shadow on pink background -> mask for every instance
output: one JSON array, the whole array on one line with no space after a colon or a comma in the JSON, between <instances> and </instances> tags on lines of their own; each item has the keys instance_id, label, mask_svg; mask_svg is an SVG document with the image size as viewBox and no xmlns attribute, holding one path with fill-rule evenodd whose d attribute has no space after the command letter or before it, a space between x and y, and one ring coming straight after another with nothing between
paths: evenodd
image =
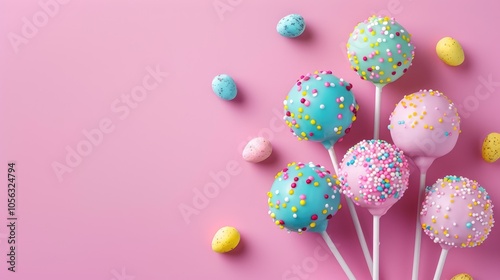
<instances>
[{"instance_id":1,"label":"shadow on pink background","mask_svg":"<svg viewBox=\"0 0 500 280\"><path fill-rule=\"evenodd\" d=\"M427 185L446 175L462 175L479 181L489 192L494 202L500 199L496 178L500 165L483 162L480 152L483 139L489 132L500 132L498 112L500 77L497 63L500 59L495 28L500 24L495 1L460 3L460 9L453 9L454 2L422 0L358 1L259 1L237 0L169 1L71 1L42 0L38 1L0 1L0 153L6 181L7 162L15 160L17 168L17 257L15 273L7 271L7 182L0 189L0 279L16 280L47 279L103 279L107 280L180 279L344 279L345 275L332 256L323 251L323 241L315 234L289 234L276 228L267 214L266 193L272 184L275 173L291 161L312 161L329 167L329 157L320 144L297 142L281 120L282 101L299 75L319 69L330 70L353 84L360 111L352 131L337 148L339 158L352 145L372 135L374 88L370 83L362 81L350 70L344 46L356 23L374 13L391 14L411 32L417 49L414 63L405 76L384 88L381 139L391 140L387 129L388 117L394 106L404 95L423 89L444 91L460 108L463 132L454 150L434 163L427 177ZM402 200L381 219L381 280L410 279L411 272L418 178L413 167L410 187ZM448 280L457 273L466 272L478 279L494 279L499 272L500 234L495 227L485 244L476 248L451 250L442 277ZM358 279L370 279L347 209L342 209L331 221L328 232ZM211 251L210 242L217 229L227 224L238 228L242 236L241 249L222 256ZM434 52L435 43L444 36L456 37L466 52L466 62L455 68L444 65ZM266 163L252 164L243 161L240 150L254 136L264 136L273 142L274 154ZM296 40L278 36L275 27L280 18L291 13L300 13L306 20L306 32ZM230 74L238 84L239 97L231 102L220 100L211 91L211 79L220 72ZM439 257L440 247L423 235L420 279L431 279ZM357 209L368 243L371 248L371 215L363 209ZM473 93L487 79L494 82L484 88L491 94L481 101ZM203 192L209 185L213 188L208 198Z\"/></svg>"}]
</instances>

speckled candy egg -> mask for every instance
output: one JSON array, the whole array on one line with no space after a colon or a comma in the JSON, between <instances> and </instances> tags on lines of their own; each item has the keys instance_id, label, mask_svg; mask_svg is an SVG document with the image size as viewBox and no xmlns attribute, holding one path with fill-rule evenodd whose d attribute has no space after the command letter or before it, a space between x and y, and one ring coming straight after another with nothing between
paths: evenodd
<instances>
[{"instance_id":1,"label":"speckled candy egg","mask_svg":"<svg viewBox=\"0 0 500 280\"><path fill-rule=\"evenodd\" d=\"M460 118L458 114L457 109L453 102L441 92L432 90L420 90L420 91L406 96L398 103L390 116L390 123L389 127L392 139L396 145L404 151L406 155L410 156L420 168L426 168L431 164L433 160L449 153L454 147L458 139L460 131Z\"/></svg>"},{"instance_id":2,"label":"speckled candy egg","mask_svg":"<svg viewBox=\"0 0 500 280\"><path fill-rule=\"evenodd\" d=\"M489 195L484 188L480 186L478 182L463 177L451 176L447 176L442 179L438 179L434 185L427 188L425 200L422 207L421 214L421 221L423 230L435 243L439 243L444 249L449 249L453 247L474 247L483 243L488 236L494 224L493 211L493 205Z\"/></svg>"},{"instance_id":3,"label":"speckled candy egg","mask_svg":"<svg viewBox=\"0 0 500 280\"><path fill-rule=\"evenodd\" d=\"M486 138L484 139L482 147L482 156L484 160L490 163L492 163L496 161L500 158L500 133L496 133L494 132L489 134L488 134Z\"/></svg>"},{"instance_id":4,"label":"speckled candy egg","mask_svg":"<svg viewBox=\"0 0 500 280\"><path fill-rule=\"evenodd\" d=\"M282 229L286 228L290 231L301 232L307 231L316 232L322 232L326 230L328 221L337 211L340 207L340 197L338 181L322 166L311 163L306 164L294 162L290 164L275 176L275 180L268 194L269 214L277 226Z\"/></svg>"},{"instance_id":5,"label":"speckled candy egg","mask_svg":"<svg viewBox=\"0 0 500 280\"><path fill-rule=\"evenodd\" d=\"M233 79L228 75L224 74L220 74L215 77L212 81L212 88L214 93L221 98L225 100L231 100L235 98L237 94L237 88L235 83Z\"/></svg>"},{"instance_id":6,"label":"speckled candy egg","mask_svg":"<svg viewBox=\"0 0 500 280\"><path fill-rule=\"evenodd\" d=\"M414 51L415 47L411 44L411 35L393 18L377 16L371 16L370 18L358 24L350 35L347 45L347 54L353 70L364 80L368 80L375 84L384 85L394 81L401 77L407 70L410 66L414 57Z\"/></svg>"},{"instance_id":7,"label":"speckled candy egg","mask_svg":"<svg viewBox=\"0 0 500 280\"><path fill-rule=\"evenodd\" d=\"M291 38L300 36L304 31L305 29L305 23L304 19L301 15L295 14L291 14L282 18L278 23L276 28L278 33L283 36L286 37Z\"/></svg>"},{"instance_id":8,"label":"speckled candy egg","mask_svg":"<svg viewBox=\"0 0 500 280\"><path fill-rule=\"evenodd\" d=\"M345 155L340 165L339 177L342 187L342 192L357 205L368 209L372 215L381 216L385 214L389 208L401 198L408 186L409 174L410 174L408 162L401 150L395 146L382 140L363 140L349 149Z\"/></svg>"},{"instance_id":9,"label":"speckled candy egg","mask_svg":"<svg viewBox=\"0 0 500 280\"><path fill-rule=\"evenodd\" d=\"M242 153L243 159L250 162L257 163L265 160L271 155L272 151L272 146L270 141L262 137L256 137L249 141L245 147Z\"/></svg>"},{"instance_id":10,"label":"speckled candy egg","mask_svg":"<svg viewBox=\"0 0 500 280\"><path fill-rule=\"evenodd\" d=\"M334 144L341 141L343 136L350 131L352 123L356 118L358 107L353 94L351 91L352 85L346 81L333 75L331 71L317 71L313 74L302 75L290 91L284 102L285 121L290 128L293 134L300 140L308 140L322 143L326 148L330 148Z\"/></svg>"},{"instance_id":11,"label":"speckled candy egg","mask_svg":"<svg viewBox=\"0 0 500 280\"><path fill-rule=\"evenodd\" d=\"M212 249L214 252L223 253L229 252L236 248L240 241L240 234L236 228L230 226L226 226L219 229L214 236L212 242Z\"/></svg>"},{"instance_id":12,"label":"speckled candy egg","mask_svg":"<svg viewBox=\"0 0 500 280\"><path fill-rule=\"evenodd\" d=\"M458 274L452 277L451 280L473 280L473 277L470 275L466 273L462 273Z\"/></svg>"},{"instance_id":13,"label":"speckled candy egg","mask_svg":"<svg viewBox=\"0 0 500 280\"><path fill-rule=\"evenodd\" d=\"M464 52L462 47L458 41L453 38L449 37L443 37L436 45L436 52L439 58L446 64L452 66L459 66L464 62L465 58Z\"/></svg>"}]
</instances>

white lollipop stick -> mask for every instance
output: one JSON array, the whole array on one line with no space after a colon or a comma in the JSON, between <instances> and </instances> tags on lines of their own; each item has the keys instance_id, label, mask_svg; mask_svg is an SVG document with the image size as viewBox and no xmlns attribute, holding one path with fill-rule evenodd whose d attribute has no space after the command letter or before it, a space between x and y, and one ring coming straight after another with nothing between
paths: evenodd
<instances>
[{"instance_id":1,"label":"white lollipop stick","mask_svg":"<svg viewBox=\"0 0 500 280\"><path fill-rule=\"evenodd\" d=\"M448 249L444 249L444 247L441 252L438 264L436 269L435 274L433 279L436 280L440 280L440 279L443 269L446 259L448 253Z\"/></svg>"},{"instance_id":2,"label":"white lollipop stick","mask_svg":"<svg viewBox=\"0 0 500 280\"><path fill-rule=\"evenodd\" d=\"M349 280L354 280L356 279L347 264L334 244L329 236L326 232L327 231L322 231L321 234L327 245L340 265L347 276Z\"/></svg>"},{"instance_id":3,"label":"white lollipop stick","mask_svg":"<svg viewBox=\"0 0 500 280\"><path fill-rule=\"evenodd\" d=\"M372 267L373 265L372 260L364 234L354 205L350 198L347 198L346 200L349 211L351 215L352 220L354 224L357 235L364 255L365 260L369 269L371 275L372 273ZM333 146L328 150L334 169L334 170L337 175L339 174L339 168L338 164L334 150Z\"/></svg>"},{"instance_id":4,"label":"white lollipop stick","mask_svg":"<svg viewBox=\"0 0 500 280\"><path fill-rule=\"evenodd\" d=\"M425 186L426 176L426 172L420 173L420 184L418 196L417 212L416 225L415 237L414 252L413 263L412 276L412 280L418 280L419 266L420 251L421 243L421 234L422 232L420 218L420 210L422 202L422 197L424 192Z\"/></svg>"},{"instance_id":5,"label":"white lollipop stick","mask_svg":"<svg viewBox=\"0 0 500 280\"><path fill-rule=\"evenodd\" d=\"M380 121L381 100L382 88L384 86L380 85L376 85L375 100L375 106L374 125L374 138L372 139L379 139Z\"/></svg>"},{"instance_id":6,"label":"white lollipop stick","mask_svg":"<svg viewBox=\"0 0 500 280\"><path fill-rule=\"evenodd\" d=\"M379 247L380 243L379 239L380 231L380 216L373 215L373 272L372 279L374 280L378 280L379 278Z\"/></svg>"}]
</instances>

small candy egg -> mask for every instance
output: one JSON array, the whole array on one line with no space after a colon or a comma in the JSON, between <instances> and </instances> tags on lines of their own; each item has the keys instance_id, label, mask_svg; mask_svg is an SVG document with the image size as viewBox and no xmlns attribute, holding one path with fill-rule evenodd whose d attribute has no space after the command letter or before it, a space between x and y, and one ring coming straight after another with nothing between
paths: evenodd
<instances>
[{"instance_id":1,"label":"small candy egg","mask_svg":"<svg viewBox=\"0 0 500 280\"><path fill-rule=\"evenodd\" d=\"M496 161L500 158L500 133L491 133L487 135L487 136L484 140L482 147L482 156L485 161L492 163Z\"/></svg>"},{"instance_id":2,"label":"small candy egg","mask_svg":"<svg viewBox=\"0 0 500 280\"><path fill-rule=\"evenodd\" d=\"M215 94L219 96L221 98L225 100L231 100L235 98L237 94L237 88L235 83L233 79L228 75L224 74L220 74L215 77L212 82L212 88Z\"/></svg>"},{"instance_id":3,"label":"small candy egg","mask_svg":"<svg viewBox=\"0 0 500 280\"><path fill-rule=\"evenodd\" d=\"M236 228L228 226L226 226L219 229L215 234L212 241L212 250L219 253L225 253L233 250L239 244L240 240L240 234Z\"/></svg>"},{"instance_id":4,"label":"small candy egg","mask_svg":"<svg viewBox=\"0 0 500 280\"><path fill-rule=\"evenodd\" d=\"M242 154L244 160L251 162L256 163L260 162L266 159L271 155L272 151L272 147L270 141L262 137L258 137L249 141L245 147Z\"/></svg>"},{"instance_id":5,"label":"small candy egg","mask_svg":"<svg viewBox=\"0 0 500 280\"><path fill-rule=\"evenodd\" d=\"M451 280L473 280L472 276L466 273L461 273L459 274L458 274L452 277Z\"/></svg>"},{"instance_id":6,"label":"small candy egg","mask_svg":"<svg viewBox=\"0 0 500 280\"><path fill-rule=\"evenodd\" d=\"M457 66L463 63L465 58L463 49L458 41L450 37L445 37L438 41L436 47L436 51L438 56L442 61L448 65L453 66Z\"/></svg>"},{"instance_id":7,"label":"small candy egg","mask_svg":"<svg viewBox=\"0 0 500 280\"><path fill-rule=\"evenodd\" d=\"M285 37L292 38L300 36L304 31L305 29L305 23L304 19L301 15L295 14L291 14L282 18L278 23L276 28L278 33L283 36Z\"/></svg>"}]
</instances>

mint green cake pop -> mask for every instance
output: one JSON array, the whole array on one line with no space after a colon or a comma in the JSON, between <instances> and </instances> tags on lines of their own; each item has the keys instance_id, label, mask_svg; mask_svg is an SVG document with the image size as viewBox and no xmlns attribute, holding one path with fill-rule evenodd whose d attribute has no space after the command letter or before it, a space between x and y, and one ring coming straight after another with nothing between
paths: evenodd
<instances>
[{"instance_id":1,"label":"mint green cake pop","mask_svg":"<svg viewBox=\"0 0 500 280\"><path fill-rule=\"evenodd\" d=\"M331 71L317 71L312 74L302 75L290 91L287 96L284 102L285 122L290 128L293 134L300 140L308 140L316 142L321 142L328 149L338 142L342 141L344 135L350 131L352 123L356 118L358 106L351 91L352 85L344 80L333 75Z\"/></svg>"},{"instance_id":2,"label":"mint green cake pop","mask_svg":"<svg viewBox=\"0 0 500 280\"><path fill-rule=\"evenodd\" d=\"M327 171L323 166L315 164L311 162L307 164L299 162L293 162L276 174L274 182L268 194L269 214L273 220L280 228L301 233L305 231L316 232L324 232L327 227L329 219L334 215L340 207L340 182Z\"/></svg>"},{"instance_id":3,"label":"mint green cake pop","mask_svg":"<svg viewBox=\"0 0 500 280\"><path fill-rule=\"evenodd\" d=\"M350 35L347 45L347 54L352 68L363 80L367 80L378 85L384 85L394 81L401 77L407 70L410 66L414 57L414 51L415 47L411 44L411 35L393 18L377 16L374 15L364 21L359 23Z\"/></svg>"}]
</instances>

